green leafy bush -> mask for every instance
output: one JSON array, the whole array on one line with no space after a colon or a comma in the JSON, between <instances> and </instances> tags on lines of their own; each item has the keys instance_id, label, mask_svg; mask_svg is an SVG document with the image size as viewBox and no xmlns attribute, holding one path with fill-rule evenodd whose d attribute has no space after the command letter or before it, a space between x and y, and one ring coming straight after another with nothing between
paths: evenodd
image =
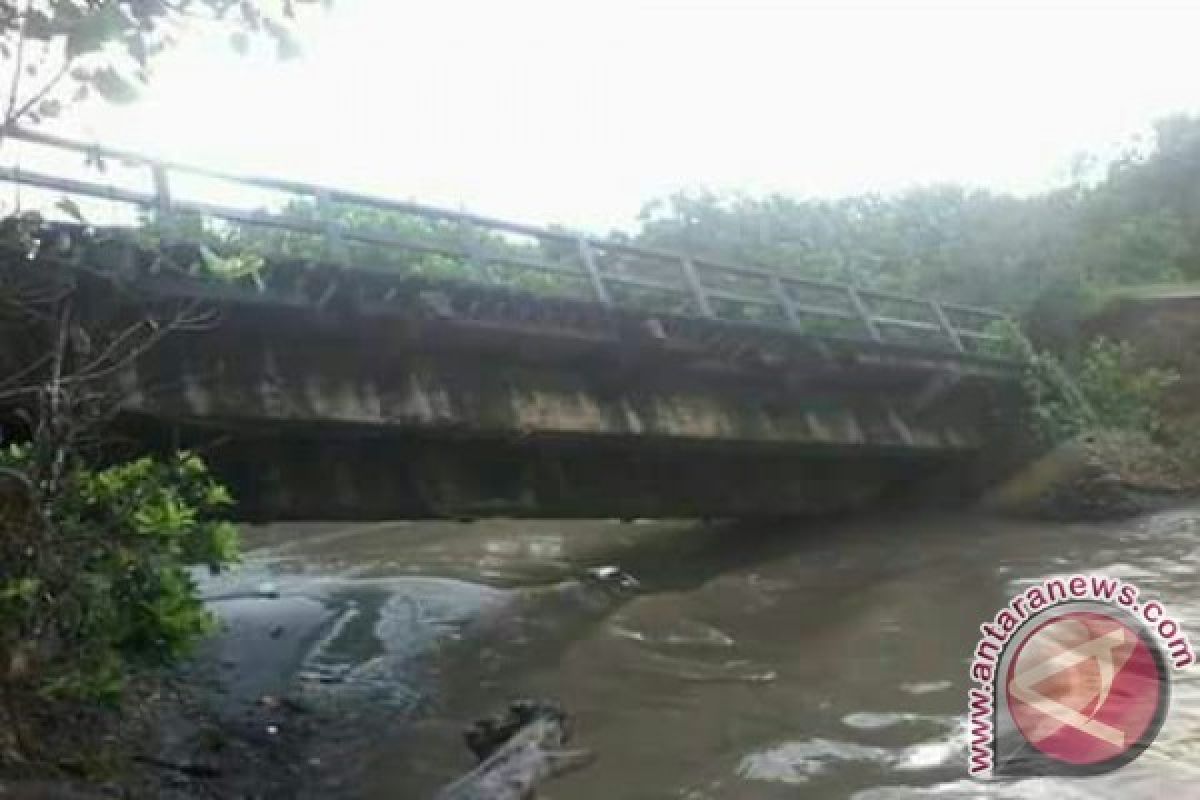
<instances>
[{"instance_id":1,"label":"green leafy bush","mask_svg":"<svg viewBox=\"0 0 1200 800\"><path fill-rule=\"evenodd\" d=\"M537 293L590 297L583 270L574 275L531 268L521 262L544 260L571 267L574 251L557 252L548 242L519 242L478 228L391 211L331 204L328 219L322 217L320 206L311 200L295 199L277 210L280 215L322 230L328 221L343 235L336 247L324 234L213 220L196 213L176 212L163 218L147 213L133 233L133 242L160 258L160 265L226 281L251 280L261 289L287 274L275 271L280 264L295 277L294 262L310 264L339 264L386 271L414 278L496 283ZM354 233L409 242L412 248L355 239ZM453 254L477 252L478 259Z\"/></svg>"},{"instance_id":2,"label":"green leafy bush","mask_svg":"<svg viewBox=\"0 0 1200 800\"><path fill-rule=\"evenodd\" d=\"M1082 390L1090 402L1098 419L1108 427L1142 431L1155 436L1161 432L1162 422L1158 409L1164 393L1181 378L1178 373L1168 370L1138 366L1135 349L1127 342L1116 342L1100 337L1091 342L1076 370L1076 376Z\"/></svg>"},{"instance_id":3,"label":"green leafy bush","mask_svg":"<svg viewBox=\"0 0 1200 800\"><path fill-rule=\"evenodd\" d=\"M165 461L146 458L98 469L71 466L53 492L29 477L33 470L31 447L14 446L0 454L3 484L0 494L0 519L4 533L0 548L0 675L10 685L18 684L47 696L115 700L133 668L168 664L182 656L197 639L213 629L213 619L203 606L188 568L199 564L216 571L238 558L238 540L235 526L220 517L232 503L229 493L211 477L200 457L184 453Z\"/></svg>"},{"instance_id":4,"label":"green leafy bush","mask_svg":"<svg viewBox=\"0 0 1200 800\"><path fill-rule=\"evenodd\" d=\"M1069 369L1053 354L1036 352L1026 341L1021 346L1027 365L1023 381L1029 400L1029 407L1034 426L1041 437L1048 442L1058 442L1087 431L1103 428L1136 431L1157 437L1163 431L1159 410L1162 396L1180 377L1173 371L1139 366L1132 345L1099 337L1090 341Z\"/></svg>"}]
</instances>

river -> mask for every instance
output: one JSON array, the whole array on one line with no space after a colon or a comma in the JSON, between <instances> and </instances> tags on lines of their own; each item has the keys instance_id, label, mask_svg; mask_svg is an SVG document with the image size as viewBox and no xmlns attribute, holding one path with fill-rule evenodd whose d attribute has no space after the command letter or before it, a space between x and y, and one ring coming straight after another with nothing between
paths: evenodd
<instances>
[{"instance_id":1,"label":"river","mask_svg":"<svg viewBox=\"0 0 1200 800\"><path fill-rule=\"evenodd\" d=\"M237 573L204 586L229 628L208 654L227 666L235 697L290 691L333 705L345 721L314 797L423 798L472 765L460 736L463 725L519 696L555 698L573 714L577 744L597 752L595 764L547 785L545 797L576 800L838 798L893 800L909 798L1115 798L1200 797L1200 684L1195 671L1176 673L1168 719L1155 744L1135 762L1111 774L1084 779L1029 779L983 785L966 779L965 710L969 660L982 624L1030 581L1081 570L1126 578L1162 600L1187 631L1200 631L1200 510L1180 510L1104 525L1018 522L965 515L904 514L767 524L510 521L279 525L247 530L247 560ZM637 589L580 576L599 566L617 566L637 579Z\"/></svg>"}]
</instances>

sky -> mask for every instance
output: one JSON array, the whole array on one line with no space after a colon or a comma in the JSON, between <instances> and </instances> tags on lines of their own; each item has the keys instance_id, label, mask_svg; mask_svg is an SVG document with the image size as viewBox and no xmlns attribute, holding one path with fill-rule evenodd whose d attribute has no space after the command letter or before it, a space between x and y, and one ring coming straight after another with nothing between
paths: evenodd
<instances>
[{"instance_id":1,"label":"sky","mask_svg":"<svg viewBox=\"0 0 1200 800\"><path fill-rule=\"evenodd\" d=\"M754 0L335 0L333 9L304 22L302 59L279 64L265 54L238 57L225 41L196 37L159 63L151 87L130 107L89 109L75 124L92 136L186 162L316 182L536 223L554 223L595 231L632 226L644 202L683 189L833 196L949 181L1025 193L1063 183L1079 153L1111 154L1163 114L1200 110L1200 3L1123 2L910 2L761 2Z\"/></svg>"}]
</instances>

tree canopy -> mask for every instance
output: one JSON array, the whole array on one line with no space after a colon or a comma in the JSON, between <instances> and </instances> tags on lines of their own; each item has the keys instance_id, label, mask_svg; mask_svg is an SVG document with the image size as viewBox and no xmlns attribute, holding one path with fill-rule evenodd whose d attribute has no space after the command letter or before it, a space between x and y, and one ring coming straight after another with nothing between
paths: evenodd
<instances>
[{"instance_id":1,"label":"tree canopy","mask_svg":"<svg viewBox=\"0 0 1200 800\"><path fill-rule=\"evenodd\" d=\"M299 7L329 0L0 0L0 61L6 65L4 85L0 86L4 127L23 120L34 123L60 115L67 105L80 102L95 94L110 102L126 102L136 98L139 85L147 82L153 60L190 30L206 27L227 36L232 48L245 53L256 39L269 41L284 58L296 52L292 31Z\"/></svg>"},{"instance_id":2,"label":"tree canopy","mask_svg":"<svg viewBox=\"0 0 1200 800\"><path fill-rule=\"evenodd\" d=\"M1127 285L1200 280L1200 118L1178 116L1159 121L1148 147L1130 149L1111 164L1099 179L1024 197L952 186L921 187L893 195L868 195L829 200L772 195L757 197L708 193L679 194L649 203L641 214L637 241L654 246L678 248L728 261L764 265L787 271L981 305L994 306L1051 320L1083 311L1108 290Z\"/></svg>"}]
</instances>

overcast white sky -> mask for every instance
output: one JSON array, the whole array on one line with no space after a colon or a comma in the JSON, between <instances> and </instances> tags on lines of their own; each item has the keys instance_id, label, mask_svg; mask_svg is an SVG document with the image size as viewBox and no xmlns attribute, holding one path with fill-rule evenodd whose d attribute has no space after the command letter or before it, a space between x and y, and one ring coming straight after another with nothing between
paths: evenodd
<instances>
[{"instance_id":1,"label":"overcast white sky","mask_svg":"<svg viewBox=\"0 0 1200 800\"><path fill-rule=\"evenodd\" d=\"M179 160L316 181L518 219L596 229L629 225L644 201L686 186L830 196L948 180L1026 192L1065 180L1073 156L1082 151L1108 152L1166 112L1200 110L1200 3L1122 2L836 2L728 0L336 0L334 9L306 31L304 59L284 64L236 57L224 42L194 41L160 64L154 87L135 106L92 114L87 126L97 139L128 144Z\"/></svg>"}]
</instances>

